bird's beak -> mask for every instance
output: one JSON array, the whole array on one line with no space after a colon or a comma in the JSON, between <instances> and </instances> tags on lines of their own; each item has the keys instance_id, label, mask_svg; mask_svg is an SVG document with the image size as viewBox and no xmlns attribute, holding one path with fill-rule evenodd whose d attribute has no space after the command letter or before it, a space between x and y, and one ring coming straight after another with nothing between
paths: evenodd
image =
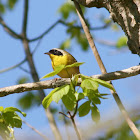
<instances>
[{"instance_id":1,"label":"bird's beak","mask_svg":"<svg viewBox=\"0 0 140 140\"><path fill-rule=\"evenodd\" d=\"M43 53L49 55L51 54L49 52L45 52L47 53Z\"/></svg>"}]
</instances>

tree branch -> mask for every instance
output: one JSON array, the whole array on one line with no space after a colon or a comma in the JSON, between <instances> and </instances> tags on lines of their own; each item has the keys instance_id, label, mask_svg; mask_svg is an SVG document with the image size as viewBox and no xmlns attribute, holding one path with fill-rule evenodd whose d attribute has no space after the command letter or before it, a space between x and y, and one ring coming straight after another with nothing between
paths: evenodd
<instances>
[{"instance_id":1,"label":"tree branch","mask_svg":"<svg viewBox=\"0 0 140 140\"><path fill-rule=\"evenodd\" d=\"M24 7L24 14L23 18L24 17L23 21L22 32L23 39L22 40L24 48L26 55L27 60L31 71L31 75L34 81L35 82L39 81L39 79L37 71L35 67L34 62L33 60L31 50L30 52L29 42L27 38L27 24L28 20L27 22L28 18L28 0L25 0ZM52 113L51 112L49 107L47 110L45 110L46 115L48 118L50 125L51 128L54 135L57 140L61 140L61 138L62 140L61 135L58 128L57 127L55 120ZM45 91L44 93L43 89L40 89L39 91L40 99L43 100L45 96Z\"/></svg>"},{"instance_id":2,"label":"tree branch","mask_svg":"<svg viewBox=\"0 0 140 140\"><path fill-rule=\"evenodd\" d=\"M40 132L32 126L25 121L23 120L21 121L24 123L30 128L38 134L45 140L49 140L45 135Z\"/></svg>"},{"instance_id":3,"label":"tree branch","mask_svg":"<svg viewBox=\"0 0 140 140\"><path fill-rule=\"evenodd\" d=\"M13 37L18 39L22 39L22 36L18 34L14 31L7 25L6 24L2 18L1 16L0 18L0 23L8 34L9 34Z\"/></svg>"},{"instance_id":4,"label":"tree branch","mask_svg":"<svg viewBox=\"0 0 140 140\"><path fill-rule=\"evenodd\" d=\"M24 15L22 29L22 34L25 38L27 34L26 32L27 30L27 26L28 16L28 6L29 8L28 4L29 6L29 1L27 0L25 0L24 9Z\"/></svg>"},{"instance_id":5,"label":"tree branch","mask_svg":"<svg viewBox=\"0 0 140 140\"><path fill-rule=\"evenodd\" d=\"M60 23L68 27L74 28L83 29L82 26L75 25L71 25L70 22L68 22L61 20L56 21L53 25L52 25L43 33L37 37L33 39L30 39L27 41L32 42L42 38L43 37L53 29L56 25ZM109 27L110 23L107 23L102 26L98 27L91 27L90 30L99 30L104 29L108 27Z\"/></svg>"},{"instance_id":6,"label":"tree branch","mask_svg":"<svg viewBox=\"0 0 140 140\"><path fill-rule=\"evenodd\" d=\"M74 1L75 6L77 14L78 14L80 20L84 30L86 36L90 46L92 50L98 64L103 74L106 74L107 72L105 67L102 61L95 45L92 37L89 30L87 25L83 14L80 6L78 2ZM117 104L125 119L130 128L134 134L137 138L138 139L140 140L140 133L139 131L133 122L130 118L126 110L121 101L121 100L118 95L116 91L115 92L112 90L110 90ZM111 83L113 87L113 85L111 81L110 80L110 85Z\"/></svg>"},{"instance_id":7,"label":"tree branch","mask_svg":"<svg viewBox=\"0 0 140 140\"><path fill-rule=\"evenodd\" d=\"M24 61L25 63L27 59L26 58L19 63L8 68L7 68L0 70L0 74L8 71L18 67L24 63Z\"/></svg>"},{"instance_id":8,"label":"tree branch","mask_svg":"<svg viewBox=\"0 0 140 140\"><path fill-rule=\"evenodd\" d=\"M37 37L33 39L27 40L30 42L32 42L42 38L43 37L48 33L58 24L60 20L57 21L52 25L43 33Z\"/></svg>"},{"instance_id":9,"label":"tree branch","mask_svg":"<svg viewBox=\"0 0 140 140\"><path fill-rule=\"evenodd\" d=\"M122 29L125 33L128 38L127 44L132 53L140 55L140 23L139 25L140 17L140 11L139 9L140 5L140 1L138 0L102 0L78 0L76 1L84 6L89 7L95 7L100 8L104 7L105 8L109 11L110 15L110 18L119 25L120 25Z\"/></svg>"},{"instance_id":10,"label":"tree branch","mask_svg":"<svg viewBox=\"0 0 140 140\"><path fill-rule=\"evenodd\" d=\"M57 79L43 81L39 82L31 83L21 84L7 87L1 88L0 89L0 97L2 97L6 96L10 94L19 93L27 91L36 90L47 89L59 87L66 84L70 84L71 80L68 78L64 78L60 79L56 80ZM138 75L139 73L140 75L140 65L138 66L130 67L130 68L122 70L109 73L98 75L94 75L90 77L95 78L101 79L107 81L120 79L129 77ZM82 83L81 82L81 79L79 79L78 84Z\"/></svg>"}]
</instances>

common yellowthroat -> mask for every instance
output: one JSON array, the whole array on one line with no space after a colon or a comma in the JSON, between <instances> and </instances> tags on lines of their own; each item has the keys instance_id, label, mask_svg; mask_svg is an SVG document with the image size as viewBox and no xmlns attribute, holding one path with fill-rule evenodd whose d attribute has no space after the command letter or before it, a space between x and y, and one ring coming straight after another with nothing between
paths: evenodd
<instances>
[{"instance_id":1,"label":"common yellowthroat","mask_svg":"<svg viewBox=\"0 0 140 140\"><path fill-rule=\"evenodd\" d=\"M55 48L52 49L48 52L44 54L46 54L50 56L53 69L57 66L62 65L69 65L74 63L77 62L75 58L69 53L68 52L61 49ZM81 73L79 71L79 67L70 67L72 68L67 68L62 70L62 71L57 74L59 76L62 78L71 78L73 75Z\"/></svg>"}]
</instances>

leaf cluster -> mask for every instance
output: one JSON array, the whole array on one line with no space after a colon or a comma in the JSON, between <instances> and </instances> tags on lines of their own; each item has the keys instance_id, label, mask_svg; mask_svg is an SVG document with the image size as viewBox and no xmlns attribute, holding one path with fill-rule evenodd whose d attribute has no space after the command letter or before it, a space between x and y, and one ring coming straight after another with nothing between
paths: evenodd
<instances>
[{"instance_id":1,"label":"leaf cluster","mask_svg":"<svg viewBox=\"0 0 140 140\"><path fill-rule=\"evenodd\" d=\"M57 103L61 100L66 108L68 109L66 110L74 111L76 107L76 105L79 101L83 101L84 103L78 107L79 118L80 117L82 117L86 115L91 111L91 116L93 120L93 121L98 122L100 119L100 113L97 106L99 104L101 104L101 100L99 99L107 99L103 97L109 94L101 94L98 89L99 85L101 85L110 89L114 90L114 88L109 83L99 79L95 79L85 76L81 74L77 74L79 75L76 75L71 78L71 82L70 85L64 85L60 87L58 87L53 90L46 96L42 102L44 108L48 108L52 101L56 102ZM46 75L41 79L46 78L47 78L55 75L65 68L78 66L84 63L80 63L76 62L75 64L69 65L66 66L62 65L58 67L52 72ZM78 80L80 77L82 81L78 89L76 91L76 86L78 86ZM82 91L83 92L78 92L81 87Z\"/></svg>"},{"instance_id":2,"label":"leaf cluster","mask_svg":"<svg viewBox=\"0 0 140 140\"><path fill-rule=\"evenodd\" d=\"M18 0L7 0L3 2L1 0L0 3L0 13L5 13L6 9L11 9L9 10L13 9L16 4Z\"/></svg>"},{"instance_id":3,"label":"leaf cluster","mask_svg":"<svg viewBox=\"0 0 140 140\"><path fill-rule=\"evenodd\" d=\"M74 3L68 2L66 3L64 3L58 10L58 11L60 14L62 18L65 22L67 22L67 28L66 32L69 34L69 38L67 39L63 42L62 43L60 46L61 49L65 49L69 48L71 43L72 39L75 39L78 44L80 44L83 50L87 50L89 46L88 47L88 42L85 36L85 35L81 29L80 26L76 26L78 25L77 15L76 13L75 6L72 4ZM85 14L86 10L85 7L81 6L82 8L82 10ZM70 18L73 17L75 18L75 20L68 22L67 21L72 19Z\"/></svg>"},{"instance_id":4,"label":"leaf cluster","mask_svg":"<svg viewBox=\"0 0 140 140\"><path fill-rule=\"evenodd\" d=\"M41 100L38 93L37 95L35 92L36 91L30 91L28 92L27 92L18 99L18 104L22 109L26 110L30 109L36 105L40 105L41 104ZM25 83L30 82L29 78L27 77L22 77L18 80L17 84L21 84Z\"/></svg>"},{"instance_id":5,"label":"leaf cluster","mask_svg":"<svg viewBox=\"0 0 140 140\"><path fill-rule=\"evenodd\" d=\"M17 128L21 128L22 124L22 120L16 112L20 113L21 114L25 117L27 115L23 112L22 112L18 109L14 107L8 107L4 109L1 105L0 108L0 135L3 139L8 140L12 138L13 137L14 137L13 133L13 129L11 129L15 127Z\"/></svg>"}]
</instances>

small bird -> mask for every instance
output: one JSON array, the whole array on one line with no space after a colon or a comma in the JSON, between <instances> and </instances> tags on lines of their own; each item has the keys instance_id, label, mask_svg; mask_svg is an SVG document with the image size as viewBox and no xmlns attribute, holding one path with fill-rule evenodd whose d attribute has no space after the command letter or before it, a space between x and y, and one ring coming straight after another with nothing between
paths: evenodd
<instances>
[{"instance_id":1,"label":"small bird","mask_svg":"<svg viewBox=\"0 0 140 140\"><path fill-rule=\"evenodd\" d=\"M43 53L49 55L51 59L52 66L53 70L56 66L63 65L69 65L74 63L77 62L75 58L69 53L68 52L61 49L55 48L51 49L49 52L45 53ZM64 69L56 75L60 76L62 78L70 78L76 74L77 74L81 73L79 71L79 67L72 67Z\"/></svg>"}]
</instances>

